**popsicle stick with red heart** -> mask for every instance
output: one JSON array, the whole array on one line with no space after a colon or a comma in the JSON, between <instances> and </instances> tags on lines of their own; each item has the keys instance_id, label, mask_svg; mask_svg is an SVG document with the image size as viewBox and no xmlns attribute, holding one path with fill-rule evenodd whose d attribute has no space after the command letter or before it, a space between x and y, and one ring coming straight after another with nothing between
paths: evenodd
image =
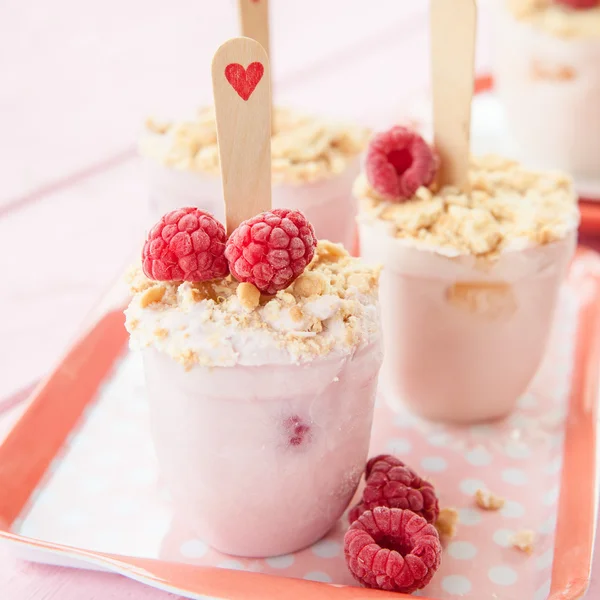
<instances>
[{"instance_id":1,"label":"popsicle stick with red heart","mask_svg":"<svg viewBox=\"0 0 600 600\"><path fill-rule=\"evenodd\" d=\"M271 115L269 62L266 52L259 43L249 38L241 37L228 40L215 53L212 63L213 94L215 106L218 144L225 206L227 232L231 233L241 222L260 213L271 209Z\"/></svg>"},{"instance_id":2,"label":"popsicle stick with red heart","mask_svg":"<svg viewBox=\"0 0 600 600\"><path fill-rule=\"evenodd\" d=\"M469 177L471 106L474 89L474 65L477 13L475 0L431 0L431 32L433 111L435 145L441 159L438 181L439 185L454 185L466 193L470 192Z\"/></svg>"}]
</instances>

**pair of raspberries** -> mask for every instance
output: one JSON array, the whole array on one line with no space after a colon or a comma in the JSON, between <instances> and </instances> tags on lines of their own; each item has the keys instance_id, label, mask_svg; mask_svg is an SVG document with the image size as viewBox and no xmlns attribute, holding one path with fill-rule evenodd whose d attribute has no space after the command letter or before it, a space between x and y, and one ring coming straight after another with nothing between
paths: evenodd
<instances>
[{"instance_id":1,"label":"pair of raspberries","mask_svg":"<svg viewBox=\"0 0 600 600\"><path fill-rule=\"evenodd\" d=\"M438 500L432 484L422 479L401 461L390 455L380 455L369 460L365 470L366 483L361 502L349 511L350 527L344 536L344 550L349 569L355 579L366 587L406 593L410 593L427 586L440 564L442 550L438 533L433 524L439 515Z\"/></svg>"},{"instance_id":2,"label":"pair of raspberries","mask_svg":"<svg viewBox=\"0 0 600 600\"><path fill-rule=\"evenodd\" d=\"M270 295L287 288L304 270L313 257L317 241L313 227L300 211L285 209L276 209L262 213L240 224L228 239L223 225L207 212L193 207L186 207L167 213L151 230L142 250L142 265L144 273L151 279L161 281L182 281L201 282L224 277L230 272L239 282L251 282L262 292Z\"/></svg>"}]
</instances>

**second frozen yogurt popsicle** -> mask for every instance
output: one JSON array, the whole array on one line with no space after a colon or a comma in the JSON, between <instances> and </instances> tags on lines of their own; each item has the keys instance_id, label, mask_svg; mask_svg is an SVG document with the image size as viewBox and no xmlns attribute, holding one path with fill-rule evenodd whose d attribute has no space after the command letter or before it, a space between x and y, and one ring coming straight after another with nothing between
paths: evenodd
<instances>
[{"instance_id":1,"label":"second frozen yogurt popsicle","mask_svg":"<svg viewBox=\"0 0 600 600\"><path fill-rule=\"evenodd\" d=\"M381 385L392 403L403 401L427 418L459 422L470 422L501 417L510 412L534 375L541 360L552 321L561 282L575 247L578 218L577 203L570 178L560 173L531 171L510 160L493 155L471 160L469 194L447 185L438 190L433 182L437 158L433 149L416 133L399 127L375 136L367 156L366 172L357 179L354 190L360 201L359 226L362 257L382 263L381 298L385 351Z\"/></svg>"}]
</instances>

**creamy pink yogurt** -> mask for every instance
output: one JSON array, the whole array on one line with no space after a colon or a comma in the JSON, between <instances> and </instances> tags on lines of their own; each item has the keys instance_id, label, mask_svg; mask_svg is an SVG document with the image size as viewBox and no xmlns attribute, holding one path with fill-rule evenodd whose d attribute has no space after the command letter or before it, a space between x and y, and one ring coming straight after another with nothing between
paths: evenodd
<instances>
[{"instance_id":1,"label":"creamy pink yogurt","mask_svg":"<svg viewBox=\"0 0 600 600\"><path fill-rule=\"evenodd\" d=\"M171 494L175 515L186 523L190 532L221 552L242 556L263 557L294 552L317 541L336 523L348 505L357 487L367 459L378 371L381 359L381 344L374 342L351 355L337 358L320 358L301 365L275 365L220 367L195 367L187 371L168 356L153 349L144 350L144 358L153 437L160 467Z\"/></svg>"}]
</instances>

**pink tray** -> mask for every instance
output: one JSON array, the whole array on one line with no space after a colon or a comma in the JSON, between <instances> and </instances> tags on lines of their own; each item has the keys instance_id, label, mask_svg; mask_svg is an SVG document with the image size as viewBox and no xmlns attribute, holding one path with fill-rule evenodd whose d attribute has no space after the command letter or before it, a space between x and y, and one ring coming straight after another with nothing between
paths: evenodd
<instances>
[{"instance_id":1,"label":"pink tray","mask_svg":"<svg viewBox=\"0 0 600 600\"><path fill-rule=\"evenodd\" d=\"M397 598L401 595L356 588L347 571L341 550L346 517L320 543L295 554L263 560L248 560L219 554L188 534L185 523L175 523L159 481L148 430L142 370L138 357L125 352L126 337L121 311L111 311L77 344L39 391L26 413L0 449L0 538L25 558L87 568L107 569L186 596L240 599L287 598ZM464 597L476 600L576 599L585 592L589 579L596 513L596 403L600 354L600 257L589 250L580 250L572 266L545 361L515 414L502 423L458 429L427 423L405 413L393 413L381 398L377 404L371 453L392 452L435 482L443 507L456 507L461 515L457 536L446 544L442 565L431 584L419 595L433 599ZM481 512L473 503L473 491L485 485L508 500L502 512ZM509 536L522 528L536 531L535 549L531 557L509 546Z\"/></svg>"}]
</instances>

